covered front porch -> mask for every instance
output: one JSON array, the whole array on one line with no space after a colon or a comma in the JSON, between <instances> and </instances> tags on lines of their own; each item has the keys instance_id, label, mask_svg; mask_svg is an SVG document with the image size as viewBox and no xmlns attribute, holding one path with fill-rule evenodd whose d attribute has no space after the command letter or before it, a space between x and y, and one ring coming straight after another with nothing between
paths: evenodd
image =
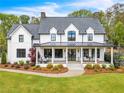
<instances>
[{"instance_id":1,"label":"covered front porch","mask_svg":"<svg viewBox=\"0 0 124 93\"><path fill-rule=\"evenodd\" d=\"M78 46L80 45L76 46L78 45L71 46L73 45L69 46L63 46L61 42L61 46L60 44L59 46L55 44L53 45L52 46L47 44L47 46L43 44L38 46L34 45L36 46L36 63L39 64L46 64L50 63L55 64L85 64L90 63L94 64L101 63L99 64L105 63L104 58L105 53L106 49L107 48L111 48L111 64L113 64L113 47L109 45L105 45L104 43L104 47L102 43L102 47L99 43L99 46L87 45L87 46L83 44L84 45ZM46 62L44 60L45 58Z\"/></svg>"}]
</instances>

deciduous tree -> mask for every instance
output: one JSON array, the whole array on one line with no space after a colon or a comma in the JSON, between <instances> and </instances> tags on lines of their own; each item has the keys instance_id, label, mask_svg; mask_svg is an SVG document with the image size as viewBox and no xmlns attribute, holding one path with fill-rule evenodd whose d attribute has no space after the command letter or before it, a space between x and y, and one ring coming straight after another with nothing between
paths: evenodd
<instances>
[{"instance_id":1,"label":"deciduous tree","mask_svg":"<svg viewBox=\"0 0 124 93\"><path fill-rule=\"evenodd\" d=\"M9 31L13 24L15 24L19 23L19 19L18 16L13 15L5 14L0 13L0 50L6 50L7 44L6 42L7 38L6 40L7 36L7 32Z\"/></svg>"},{"instance_id":2,"label":"deciduous tree","mask_svg":"<svg viewBox=\"0 0 124 93\"><path fill-rule=\"evenodd\" d=\"M123 23L119 21L117 24L116 22L116 24L113 31L112 36L113 43L118 46L120 46L124 45L124 24Z\"/></svg>"},{"instance_id":3,"label":"deciduous tree","mask_svg":"<svg viewBox=\"0 0 124 93\"><path fill-rule=\"evenodd\" d=\"M91 11L90 10L83 9L76 11L75 11L67 15L70 17L82 17L87 16L85 17L89 16L92 16L93 15Z\"/></svg>"},{"instance_id":4,"label":"deciduous tree","mask_svg":"<svg viewBox=\"0 0 124 93\"><path fill-rule=\"evenodd\" d=\"M20 18L21 23L24 24L29 24L30 17L26 15L21 15Z\"/></svg>"},{"instance_id":5,"label":"deciduous tree","mask_svg":"<svg viewBox=\"0 0 124 93\"><path fill-rule=\"evenodd\" d=\"M32 17L31 22L31 24L40 24L40 20L38 18L34 17Z\"/></svg>"}]
</instances>

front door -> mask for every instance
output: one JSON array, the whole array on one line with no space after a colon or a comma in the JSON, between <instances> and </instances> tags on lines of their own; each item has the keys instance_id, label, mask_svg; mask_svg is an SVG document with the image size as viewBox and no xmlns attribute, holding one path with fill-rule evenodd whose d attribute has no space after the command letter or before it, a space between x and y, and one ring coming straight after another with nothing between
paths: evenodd
<instances>
[{"instance_id":1,"label":"front door","mask_svg":"<svg viewBox=\"0 0 124 93\"><path fill-rule=\"evenodd\" d=\"M76 49L68 49L68 61L76 61Z\"/></svg>"}]
</instances>

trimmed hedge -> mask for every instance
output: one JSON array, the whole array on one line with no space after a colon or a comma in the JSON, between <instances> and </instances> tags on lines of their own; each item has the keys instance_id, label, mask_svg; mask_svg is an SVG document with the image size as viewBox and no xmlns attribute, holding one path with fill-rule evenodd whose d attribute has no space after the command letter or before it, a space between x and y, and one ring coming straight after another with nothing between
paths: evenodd
<instances>
[{"instance_id":1,"label":"trimmed hedge","mask_svg":"<svg viewBox=\"0 0 124 93\"><path fill-rule=\"evenodd\" d=\"M53 64L47 64L47 68L50 69L54 68L53 67Z\"/></svg>"},{"instance_id":2,"label":"trimmed hedge","mask_svg":"<svg viewBox=\"0 0 124 93\"><path fill-rule=\"evenodd\" d=\"M93 65L91 64L87 64L85 67L85 69L93 69Z\"/></svg>"},{"instance_id":3,"label":"trimmed hedge","mask_svg":"<svg viewBox=\"0 0 124 93\"><path fill-rule=\"evenodd\" d=\"M93 69L101 69L100 65L98 64L94 64L93 67Z\"/></svg>"}]
</instances>

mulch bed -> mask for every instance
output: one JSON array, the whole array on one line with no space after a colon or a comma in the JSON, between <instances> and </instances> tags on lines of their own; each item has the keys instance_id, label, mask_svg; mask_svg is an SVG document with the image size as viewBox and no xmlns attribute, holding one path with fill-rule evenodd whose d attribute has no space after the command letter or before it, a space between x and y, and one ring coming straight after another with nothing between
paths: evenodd
<instances>
[{"instance_id":1,"label":"mulch bed","mask_svg":"<svg viewBox=\"0 0 124 93\"><path fill-rule=\"evenodd\" d=\"M47 73L53 74L57 74L64 73L68 71L68 68L66 67L60 68L62 69L56 70L49 69L46 67L40 67L30 66L30 64L28 69L24 69L24 66L19 65L18 69L15 65L11 64L0 64L0 68L9 69L19 70L26 71L36 72L40 73L44 73L49 74Z\"/></svg>"},{"instance_id":2,"label":"mulch bed","mask_svg":"<svg viewBox=\"0 0 124 93\"><path fill-rule=\"evenodd\" d=\"M119 67L121 68L109 69L110 68L102 69L104 68L98 69L85 69L85 73L83 74L94 74L107 73L124 73L124 67Z\"/></svg>"}]
</instances>

